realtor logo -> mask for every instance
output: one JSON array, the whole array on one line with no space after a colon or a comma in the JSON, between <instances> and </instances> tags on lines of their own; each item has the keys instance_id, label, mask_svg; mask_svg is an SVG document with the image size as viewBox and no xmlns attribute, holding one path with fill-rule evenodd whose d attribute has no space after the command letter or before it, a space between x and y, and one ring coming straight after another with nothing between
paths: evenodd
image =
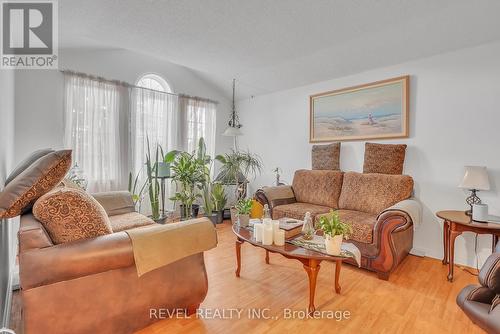
<instances>
[{"instance_id":1,"label":"realtor logo","mask_svg":"<svg viewBox=\"0 0 500 334\"><path fill-rule=\"evenodd\" d=\"M1 59L1 68L46 69L57 69L57 44L58 39L57 32L57 0L47 0L41 1L33 0L28 2L22 1L7 1L3 0L1 4L2 30L1 36L2 40Z\"/></svg>"}]
</instances>

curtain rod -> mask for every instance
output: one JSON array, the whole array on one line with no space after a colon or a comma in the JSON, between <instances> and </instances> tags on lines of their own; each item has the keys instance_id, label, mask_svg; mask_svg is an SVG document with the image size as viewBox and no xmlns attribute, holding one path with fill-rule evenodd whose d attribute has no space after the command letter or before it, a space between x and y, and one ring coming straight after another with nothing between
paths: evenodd
<instances>
[{"instance_id":1,"label":"curtain rod","mask_svg":"<svg viewBox=\"0 0 500 334\"><path fill-rule=\"evenodd\" d=\"M127 82L118 80L108 79L103 77L75 71L69 70L59 70L64 74L73 75L98 81L103 82L114 84L130 88L135 88L142 89L165 94L179 97L192 99L200 101L204 101L216 104L220 104L218 101L207 98L197 96L193 96L185 94L177 94L169 92L161 91L149 88L133 85Z\"/></svg>"}]
</instances>

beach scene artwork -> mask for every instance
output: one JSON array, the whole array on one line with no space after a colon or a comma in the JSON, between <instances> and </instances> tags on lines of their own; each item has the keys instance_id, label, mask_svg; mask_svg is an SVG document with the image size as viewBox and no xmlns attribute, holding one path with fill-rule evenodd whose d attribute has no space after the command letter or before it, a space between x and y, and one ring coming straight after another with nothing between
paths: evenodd
<instances>
[{"instance_id":1,"label":"beach scene artwork","mask_svg":"<svg viewBox=\"0 0 500 334\"><path fill-rule=\"evenodd\" d=\"M385 138L408 137L407 121L408 117L408 76L404 77L386 80L379 82L310 96L311 112L311 129L310 142L338 141Z\"/></svg>"}]
</instances>

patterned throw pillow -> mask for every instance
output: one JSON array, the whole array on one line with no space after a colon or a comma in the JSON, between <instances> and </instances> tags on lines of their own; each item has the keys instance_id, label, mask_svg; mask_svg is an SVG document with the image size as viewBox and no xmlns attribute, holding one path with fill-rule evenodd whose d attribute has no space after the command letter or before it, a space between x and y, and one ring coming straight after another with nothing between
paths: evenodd
<instances>
[{"instance_id":1,"label":"patterned throw pillow","mask_svg":"<svg viewBox=\"0 0 500 334\"><path fill-rule=\"evenodd\" d=\"M71 166L71 150L63 150L50 153L38 159L11 181L0 193L0 218L11 218L28 211L36 200L59 184L66 174Z\"/></svg>"},{"instance_id":2,"label":"patterned throw pillow","mask_svg":"<svg viewBox=\"0 0 500 334\"><path fill-rule=\"evenodd\" d=\"M311 154L312 156L312 170L340 170L340 154L341 142L324 145L313 145Z\"/></svg>"},{"instance_id":3,"label":"patterned throw pillow","mask_svg":"<svg viewBox=\"0 0 500 334\"><path fill-rule=\"evenodd\" d=\"M402 174L405 157L405 153L407 145L403 144L400 145L386 144L365 143L365 148L363 173L396 174Z\"/></svg>"},{"instance_id":4,"label":"patterned throw pillow","mask_svg":"<svg viewBox=\"0 0 500 334\"><path fill-rule=\"evenodd\" d=\"M59 244L78 240L91 238L112 233L112 230L109 219L104 209L93 197L81 190L70 188L56 188L38 199L33 207L33 213L36 219L38 219L45 228L54 243Z\"/></svg>"}]
</instances>

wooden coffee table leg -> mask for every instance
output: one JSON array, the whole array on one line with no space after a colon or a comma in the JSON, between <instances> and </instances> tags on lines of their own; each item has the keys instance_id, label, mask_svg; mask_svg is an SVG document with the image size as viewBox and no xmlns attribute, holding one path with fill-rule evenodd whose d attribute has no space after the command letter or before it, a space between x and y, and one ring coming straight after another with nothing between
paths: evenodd
<instances>
[{"instance_id":1,"label":"wooden coffee table leg","mask_svg":"<svg viewBox=\"0 0 500 334\"><path fill-rule=\"evenodd\" d=\"M339 282L342 260L336 260L336 262L335 267L336 265L335 272L335 290L337 294L340 294L341 290L341 287Z\"/></svg>"},{"instance_id":2,"label":"wooden coffee table leg","mask_svg":"<svg viewBox=\"0 0 500 334\"><path fill-rule=\"evenodd\" d=\"M241 246L243 243L243 241L239 239L237 239L235 243L236 254L237 264L237 268L235 272L236 277L240 277L241 261Z\"/></svg>"},{"instance_id":3,"label":"wooden coffee table leg","mask_svg":"<svg viewBox=\"0 0 500 334\"><path fill-rule=\"evenodd\" d=\"M266 250L266 254L265 259L266 264L269 264L269 252L270 251Z\"/></svg>"},{"instance_id":4,"label":"wooden coffee table leg","mask_svg":"<svg viewBox=\"0 0 500 334\"><path fill-rule=\"evenodd\" d=\"M308 275L309 281L309 313L313 313L315 310L314 302L316 285L317 280L317 276L320 269L320 264L319 266L320 261L313 259L309 259L303 266L306 271Z\"/></svg>"}]
</instances>

